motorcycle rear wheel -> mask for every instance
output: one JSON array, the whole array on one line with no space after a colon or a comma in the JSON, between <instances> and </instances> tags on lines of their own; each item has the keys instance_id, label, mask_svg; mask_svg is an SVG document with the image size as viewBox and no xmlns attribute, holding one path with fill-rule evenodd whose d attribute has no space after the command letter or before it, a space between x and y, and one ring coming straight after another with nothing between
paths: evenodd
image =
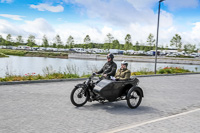
<instances>
[{"instance_id":1,"label":"motorcycle rear wheel","mask_svg":"<svg viewBox=\"0 0 200 133\"><path fill-rule=\"evenodd\" d=\"M140 104L142 100L142 93L141 95L140 91L136 90L138 89L132 88L128 91L127 96L127 103L129 107L133 109L137 108Z\"/></svg>"},{"instance_id":2,"label":"motorcycle rear wheel","mask_svg":"<svg viewBox=\"0 0 200 133\"><path fill-rule=\"evenodd\" d=\"M85 91L84 88L80 87L76 87L72 90L71 94L70 99L73 105L77 106L78 107L82 106L87 102L89 98L89 94L88 91Z\"/></svg>"}]
</instances>

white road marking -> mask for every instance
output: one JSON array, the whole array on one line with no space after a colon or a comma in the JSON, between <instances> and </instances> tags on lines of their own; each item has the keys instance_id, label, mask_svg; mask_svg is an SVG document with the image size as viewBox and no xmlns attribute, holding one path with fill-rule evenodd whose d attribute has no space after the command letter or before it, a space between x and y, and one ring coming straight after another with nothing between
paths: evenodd
<instances>
[{"instance_id":1,"label":"white road marking","mask_svg":"<svg viewBox=\"0 0 200 133\"><path fill-rule=\"evenodd\" d=\"M117 128L106 131L100 132L103 133L114 133L129 129L134 128L145 125L146 124L152 123L165 120L168 119L180 116L189 114L195 112L200 111L200 108L196 109L185 112L173 115L161 118L160 118L153 120L148 121L134 125L130 125L125 127Z\"/></svg>"}]
</instances>

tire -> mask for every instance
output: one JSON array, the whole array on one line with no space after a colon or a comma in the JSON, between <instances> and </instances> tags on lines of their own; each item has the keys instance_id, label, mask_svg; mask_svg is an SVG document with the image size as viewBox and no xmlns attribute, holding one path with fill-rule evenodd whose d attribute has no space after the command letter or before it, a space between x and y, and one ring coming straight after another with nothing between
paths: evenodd
<instances>
[{"instance_id":1,"label":"tire","mask_svg":"<svg viewBox=\"0 0 200 133\"><path fill-rule=\"evenodd\" d=\"M70 99L73 105L77 106L78 107L83 106L87 102L89 98L89 94L88 91L85 91L84 88L80 87L76 87L72 90L71 94Z\"/></svg>"},{"instance_id":2,"label":"tire","mask_svg":"<svg viewBox=\"0 0 200 133\"><path fill-rule=\"evenodd\" d=\"M140 104L142 100L142 94L140 90L136 88L130 88L127 94L127 103L130 108L133 109L137 108Z\"/></svg>"}]
</instances>

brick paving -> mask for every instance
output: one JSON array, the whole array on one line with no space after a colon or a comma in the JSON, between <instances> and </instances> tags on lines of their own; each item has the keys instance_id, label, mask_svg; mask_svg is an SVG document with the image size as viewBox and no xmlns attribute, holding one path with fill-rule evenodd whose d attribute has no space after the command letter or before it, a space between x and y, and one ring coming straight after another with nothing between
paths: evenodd
<instances>
[{"instance_id":1,"label":"brick paving","mask_svg":"<svg viewBox=\"0 0 200 133\"><path fill-rule=\"evenodd\" d=\"M137 124L135 127L123 130L120 129L118 129L122 131L116 131L114 132L121 133L130 133L134 131L134 132L139 133L176 133L199 133L200 131L199 125L200 123L200 110L198 109L193 112L181 115L175 116L171 118L166 117L166 119L162 120L162 118L154 121L147 122L143 124L143 123L137 126Z\"/></svg>"},{"instance_id":2,"label":"brick paving","mask_svg":"<svg viewBox=\"0 0 200 133\"><path fill-rule=\"evenodd\" d=\"M105 132L126 127L131 125L135 125L149 121L186 112L200 108L200 74L195 75L164 76L154 77L143 77L139 78L140 82L139 86L143 89L145 96L141 104L138 108L133 110L128 108L126 101L115 102L102 104L97 102L88 103L84 106L79 108L73 106L70 101L70 93L76 83L80 83L84 81L71 81L65 82L43 83L27 84L15 85L0 85L0 133L84 133ZM154 133L159 132L181 132L180 127L183 132L200 132L200 128L196 125L200 122L199 118L200 112L197 111L189 114L142 125L137 127L124 130L118 132L130 132L134 131L141 132L150 132Z\"/></svg>"}]
</instances>

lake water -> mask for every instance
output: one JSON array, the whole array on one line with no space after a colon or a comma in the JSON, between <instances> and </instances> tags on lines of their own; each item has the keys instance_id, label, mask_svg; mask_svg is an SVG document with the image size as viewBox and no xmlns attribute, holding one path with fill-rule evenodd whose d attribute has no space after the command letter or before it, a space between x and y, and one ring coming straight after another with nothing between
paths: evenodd
<instances>
[{"instance_id":1,"label":"lake water","mask_svg":"<svg viewBox=\"0 0 200 133\"><path fill-rule=\"evenodd\" d=\"M88 74L92 73L92 71L100 70L107 60L89 60L69 59L50 58L40 57L27 57L15 56L11 56L8 58L0 58L0 77L5 77L6 73L12 75L24 75L28 73L44 74L46 66L47 67L51 70L48 71L61 72L68 72L69 70L73 72L77 72L80 75L84 74L82 73ZM149 63L133 62L129 62L128 68L133 72L142 69L146 68L149 70L154 71L154 63ZM197 71L200 71L200 65L190 65L170 64L161 64L157 63L157 68L161 67L162 68L167 66L169 67L173 66L174 67L183 67L192 71L196 71L195 67L196 69L197 67ZM118 68L120 67L120 62L122 61L116 61ZM72 68L76 68L73 71Z\"/></svg>"}]
</instances>

